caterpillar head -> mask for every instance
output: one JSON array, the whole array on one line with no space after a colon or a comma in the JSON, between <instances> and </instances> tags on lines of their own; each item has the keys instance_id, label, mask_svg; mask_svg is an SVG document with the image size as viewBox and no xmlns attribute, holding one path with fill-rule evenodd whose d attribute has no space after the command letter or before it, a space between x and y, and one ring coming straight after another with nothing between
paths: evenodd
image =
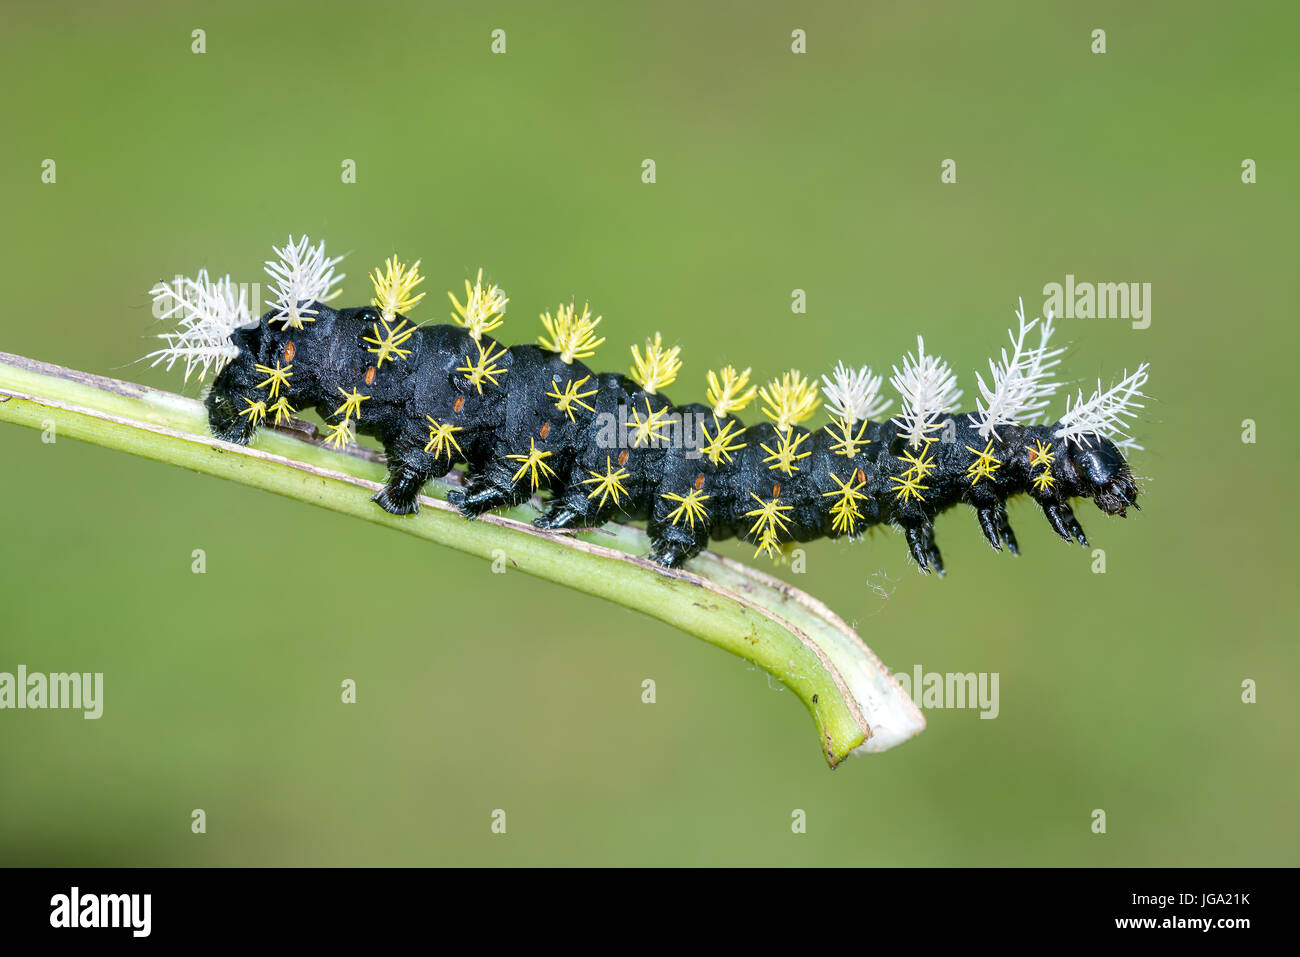
<instances>
[{"instance_id":1,"label":"caterpillar head","mask_svg":"<svg viewBox=\"0 0 1300 957\"><path fill-rule=\"evenodd\" d=\"M1082 493L1091 496L1101 511L1111 515L1125 516L1128 507L1140 508L1136 502L1138 489L1128 464L1118 447L1112 441L1100 436L1093 436L1092 441L1077 444L1071 443L1070 458L1079 478Z\"/></svg>"}]
</instances>

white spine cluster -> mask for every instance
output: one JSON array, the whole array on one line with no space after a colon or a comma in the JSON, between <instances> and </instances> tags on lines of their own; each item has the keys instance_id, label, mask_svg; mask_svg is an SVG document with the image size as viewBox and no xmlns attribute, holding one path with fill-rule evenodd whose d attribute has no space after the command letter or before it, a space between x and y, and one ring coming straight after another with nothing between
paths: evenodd
<instances>
[{"instance_id":1,"label":"white spine cluster","mask_svg":"<svg viewBox=\"0 0 1300 957\"><path fill-rule=\"evenodd\" d=\"M847 368L839 361L833 372L834 379L822 376L823 390L828 410L851 426L858 422L875 419L892 405L892 399L880 399L879 393L883 382L883 376L873 375L870 366L864 366L858 369Z\"/></svg>"},{"instance_id":2,"label":"white spine cluster","mask_svg":"<svg viewBox=\"0 0 1300 957\"><path fill-rule=\"evenodd\" d=\"M1016 314L1019 322L1019 333L1008 330L1013 352L1009 355L1003 348L1000 362L989 359L992 387L977 372L977 383L981 396L977 403L977 411L969 416L983 439L999 439L996 429L1021 422L1031 422L1045 410L1061 384L1051 379L1052 371L1060 362L1064 348L1050 349L1050 340L1054 331L1050 311L1045 319L1026 322L1022 299ZM1038 346L1031 346L1026 340L1037 325L1039 332Z\"/></svg>"},{"instance_id":3,"label":"white spine cluster","mask_svg":"<svg viewBox=\"0 0 1300 957\"><path fill-rule=\"evenodd\" d=\"M1146 397L1140 390L1148 380L1149 363L1142 363L1132 375L1125 372L1122 380L1107 390L1103 390L1100 381L1090 398L1085 401L1081 389L1073 406L1067 396L1067 408L1054 435L1059 439L1078 444L1090 444L1092 436L1104 436L1122 448L1142 449L1128 433L1130 421L1144 405L1139 400Z\"/></svg>"},{"instance_id":4,"label":"white spine cluster","mask_svg":"<svg viewBox=\"0 0 1300 957\"><path fill-rule=\"evenodd\" d=\"M217 373L239 353L229 336L234 330L253 321L245 290L236 287L228 275L214 282L209 281L206 270L201 270L195 279L179 277L171 283L159 282L150 292L160 319L177 321L177 330L158 336L167 342L167 347L148 354L145 358L154 360L151 365L165 364L169 371L177 361L184 361L186 381L197 367L201 382L210 372Z\"/></svg>"},{"instance_id":5,"label":"white spine cluster","mask_svg":"<svg viewBox=\"0 0 1300 957\"><path fill-rule=\"evenodd\" d=\"M963 393L956 387L957 377L939 356L926 355L922 337L918 336L918 349L915 357L909 354L904 360L902 371L896 365L890 383L902 399L902 409L896 419L911 446L919 446L928 437L928 433L939 427L938 418L954 410Z\"/></svg>"},{"instance_id":6,"label":"white spine cluster","mask_svg":"<svg viewBox=\"0 0 1300 957\"><path fill-rule=\"evenodd\" d=\"M291 235L285 248L272 248L279 260L265 262L265 268L272 281L270 289L273 307L276 311L273 320L284 320L289 328L302 328L303 321L313 321L317 311L311 303L328 301L339 293L334 287L344 278L344 274L334 275L334 268L342 258L326 259L324 241L312 248L306 235L296 243Z\"/></svg>"}]
</instances>

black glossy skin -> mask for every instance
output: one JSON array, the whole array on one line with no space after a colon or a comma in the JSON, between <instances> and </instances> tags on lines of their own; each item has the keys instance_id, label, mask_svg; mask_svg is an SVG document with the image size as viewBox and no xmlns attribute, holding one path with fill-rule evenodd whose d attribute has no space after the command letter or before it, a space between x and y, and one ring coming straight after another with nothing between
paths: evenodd
<instances>
[{"instance_id":1,"label":"black glossy skin","mask_svg":"<svg viewBox=\"0 0 1300 957\"><path fill-rule=\"evenodd\" d=\"M937 468L925 479L924 501L903 501L893 479L910 467L901 457L906 448L892 422L869 423L865 435L872 442L850 459L831 450L834 440L824 428L815 429L798 451L811 453L792 475L771 469L761 444L775 449L779 433L766 422L744 428L737 439L746 446L716 466L697 452L699 442L636 446L617 416L648 408L701 416L711 436L721 424L703 404L674 408L666 396L649 394L620 373L594 373L579 361L565 365L557 354L532 345L513 346L496 363L507 370L480 391L455 369L478 356L478 346L462 327L425 324L403 346L411 354L366 376L375 359L362 341L379 317L375 308L335 310L318 303L318 318L301 329L287 329L267 317L231 336L241 353L218 376L206 401L215 436L246 445L257 428L239 413L245 398L267 398L256 386L267 377L253 366L283 364L287 345L293 343L293 371L287 395L295 411L312 407L329 423L346 390L368 395L355 427L385 446L390 479L374 501L393 514L415 513L422 485L464 463L469 480L448 498L468 517L528 500L534 491L511 454L527 454L532 439L555 474L544 476L540 488L550 492L549 508L535 523L549 530L597 526L611 520L646 520L654 560L675 568L696 554L711 540L737 536L754 544L751 511L778 494L787 525L779 542L839 537L830 514L838 479L864 478L857 535L868 526L889 523L902 529L921 571L944 571L933 533L934 515L962 502L971 506L991 547L1019 553L1004 504L1013 495L1028 494L1038 502L1051 526L1065 540L1088 544L1068 500L1090 496L1104 513L1123 516L1136 501L1137 487L1121 452L1106 439L1094 439L1091 447L1068 446L1051 436L1058 425L1000 427L992 452L1003 463L992 476L972 485L966 471L986 444L960 413L929 450ZM587 399L593 411L574 406L572 421L546 392L588 375L599 394ZM462 427L455 435L463 453L453 458L424 451L430 437L427 416ZM673 523L668 515L678 504L663 495L687 495L693 487L708 496L706 520ZM620 504L590 496L595 486L582 483L608 467L626 470ZM1049 443L1055 456L1050 489L1034 487L1033 443Z\"/></svg>"}]
</instances>

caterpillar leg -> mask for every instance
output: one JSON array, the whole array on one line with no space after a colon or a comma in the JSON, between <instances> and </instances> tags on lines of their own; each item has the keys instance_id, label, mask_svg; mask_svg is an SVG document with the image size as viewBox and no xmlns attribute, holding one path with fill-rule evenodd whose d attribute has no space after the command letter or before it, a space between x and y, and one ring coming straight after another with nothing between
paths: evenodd
<instances>
[{"instance_id":1,"label":"caterpillar leg","mask_svg":"<svg viewBox=\"0 0 1300 957\"><path fill-rule=\"evenodd\" d=\"M934 540L932 523L926 522L922 524L908 525L904 528L910 552L922 573L927 573L933 569L938 575L943 576L945 572L941 554Z\"/></svg>"},{"instance_id":2,"label":"caterpillar leg","mask_svg":"<svg viewBox=\"0 0 1300 957\"><path fill-rule=\"evenodd\" d=\"M464 489L453 489L448 494L448 501L460 510L464 516L471 519L509 503L510 496L497 487L476 478L471 478Z\"/></svg>"},{"instance_id":3,"label":"caterpillar leg","mask_svg":"<svg viewBox=\"0 0 1300 957\"><path fill-rule=\"evenodd\" d=\"M577 490L571 489L560 492L553 497L546 512L532 521L536 527L551 530L595 528L611 521L621 521L638 517L636 506L636 488L631 492L620 487L616 505L613 495L603 500L588 495L580 485Z\"/></svg>"},{"instance_id":4,"label":"caterpillar leg","mask_svg":"<svg viewBox=\"0 0 1300 957\"><path fill-rule=\"evenodd\" d=\"M1020 555L1017 541L1010 525L1005 505L1000 505L995 509L1000 535L1009 552L1013 555Z\"/></svg>"},{"instance_id":5,"label":"caterpillar leg","mask_svg":"<svg viewBox=\"0 0 1300 957\"><path fill-rule=\"evenodd\" d=\"M649 556L651 560L667 568L679 568L701 551L702 547L698 545L687 546L682 543L666 541L655 541L652 546Z\"/></svg>"},{"instance_id":6,"label":"caterpillar leg","mask_svg":"<svg viewBox=\"0 0 1300 957\"><path fill-rule=\"evenodd\" d=\"M533 524L538 528L550 530L560 530L572 528L581 528L592 524L587 521L585 512L564 501L554 502L546 512L534 520Z\"/></svg>"},{"instance_id":7,"label":"caterpillar leg","mask_svg":"<svg viewBox=\"0 0 1300 957\"><path fill-rule=\"evenodd\" d=\"M1064 503L1042 503L1043 510L1054 531L1067 543L1077 541L1079 545L1086 547L1088 543L1085 533L1069 505Z\"/></svg>"},{"instance_id":8,"label":"caterpillar leg","mask_svg":"<svg viewBox=\"0 0 1300 957\"><path fill-rule=\"evenodd\" d=\"M527 490L520 492L509 471L489 467L488 471L471 475L464 489L453 489L448 494L448 501L460 510L465 517L472 519L486 512L518 504L529 497Z\"/></svg>"},{"instance_id":9,"label":"caterpillar leg","mask_svg":"<svg viewBox=\"0 0 1300 957\"><path fill-rule=\"evenodd\" d=\"M977 508L977 517L982 531L986 539L995 550L1000 551L1004 543L1011 554L1019 555L1018 543L1010 526L1005 505L997 504L992 506Z\"/></svg>"},{"instance_id":10,"label":"caterpillar leg","mask_svg":"<svg viewBox=\"0 0 1300 957\"><path fill-rule=\"evenodd\" d=\"M998 514L1002 506L990 507L977 509L977 518L984 536L994 550L1001 551L1002 545L1002 523Z\"/></svg>"},{"instance_id":11,"label":"caterpillar leg","mask_svg":"<svg viewBox=\"0 0 1300 957\"><path fill-rule=\"evenodd\" d=\"M397 515L414 514L418 512L418 499L421 489L432 476L429 471L407 463L399 463L391 468L386 485L371 499L389 512Z\"/></svg>"},{"instance_id":12,"label":"caterpillar leg","mask_svg":"<svg viewBox=\"0 0 1300 957\"><path fill-rule=\"evenodd\" d=\"M620 521L639 516L647 494L644 488L624 468L629 453L625 452L616 465L612 456L604 456L603 463L594 456L588 461L578 459L560 481L552 481L553 494L549 509L533 521L536 527L552 530L596 527L611 521Z\"/></svg>"},{"instance_id":13,"label":"caterpillar leg","mask_svg":"<svg viewBox=\"0 0 1300 957\"><path fill-rule=\"evenodd\" d=\"M659 564L671 568L677 568L698 554L707 544L709 536L708 531L703 525L696 529L691 529L683 524L670 524L656 525L652 524L648 529L652 542L649 558Z\"/></svg>"},{"instance_id":14,"label":"caterpillar leg","mask_svg":"<svg viewBox=\"0 0 1300 957\"><path fill-rule=\"evenodd\" d=\"M214 388L205 399L205 405L208 411L210 429L216 438L239 445L248 445L256 431L257 423L252 415L241 415L236 404L228 393Z\"/></svg>"}]
</instances>

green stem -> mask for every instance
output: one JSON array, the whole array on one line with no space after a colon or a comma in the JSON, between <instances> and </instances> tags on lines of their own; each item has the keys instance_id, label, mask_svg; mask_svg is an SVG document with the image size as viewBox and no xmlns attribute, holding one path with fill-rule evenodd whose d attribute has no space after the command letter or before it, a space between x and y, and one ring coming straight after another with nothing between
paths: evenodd
<instances>
[{"instance_id":1,"label":"green stem","mask_svg":"<svg viewBox=\"0 0 1300 957\"><path fill-rule=\"evenodd\" d=\"M925 722L911 701L853 630L816 600L789 585L721 556L706 552L690 563L690 571L665 569L640 557L650 546L642 529L615 525L570 536L543 532L529 524L530 509L520 508L468 521L444 500L454 482L430 482L418 516L393 516L370 502L386 473L380 455L354 445L340 453L324 447L309 424L260 432L254 448L231 445L209 436L203 404L193 399L0 353L0 419L39 430L53 424L58 434L232 480L402 531L488 560L505 559L517 570L591 594L657 618L758 665L788 686L812 713L826 759L833 768L850 753L883 750L920 733Z\"/></svg>"}]
</instances>

